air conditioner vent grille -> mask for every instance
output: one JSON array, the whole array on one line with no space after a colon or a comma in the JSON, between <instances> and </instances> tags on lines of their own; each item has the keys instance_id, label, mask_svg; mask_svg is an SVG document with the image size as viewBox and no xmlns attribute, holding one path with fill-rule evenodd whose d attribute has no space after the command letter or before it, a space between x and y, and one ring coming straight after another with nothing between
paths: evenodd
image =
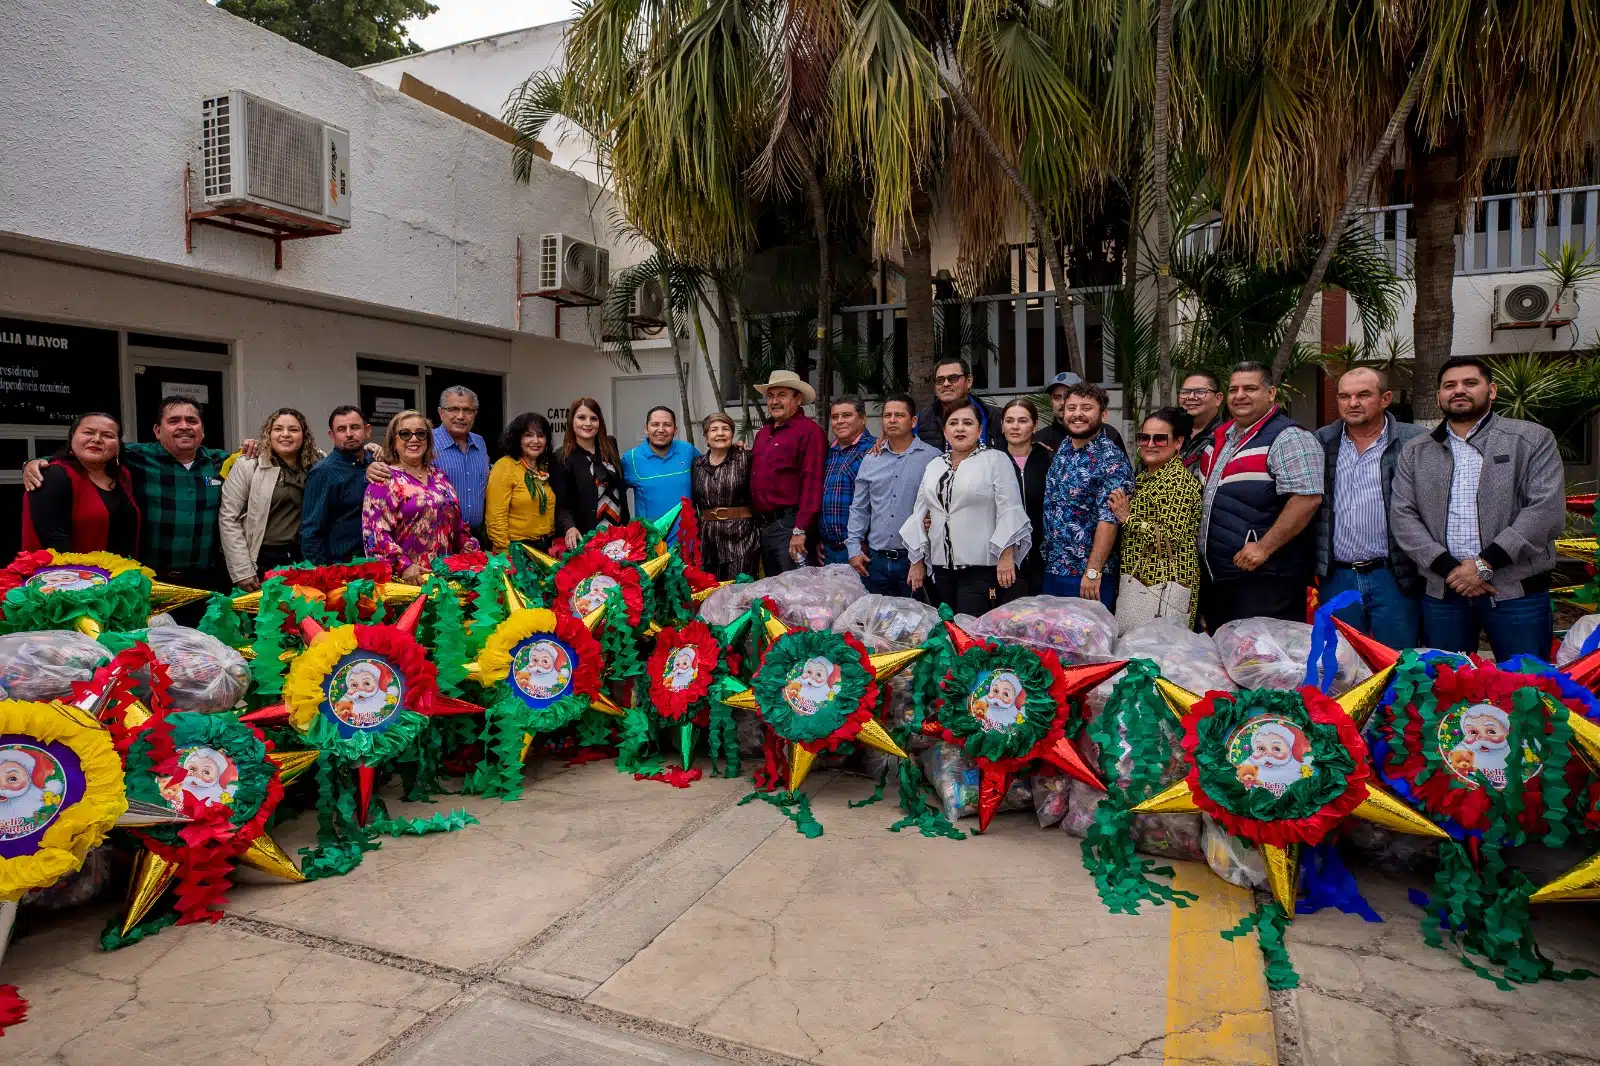
<instances>
[{"instance_id":1,"label":"air conditioner vent grille","mask_svg":"<svg viewBox=\"0 0 1600 1066\"><path fill-rule=\"evenodd\" d=\"M1538 322L1550 311L1551 305L1550 294L1546 286L1524 284L1513 287L1506 295L1504 303L1505 314L1512 320L1526 322Z\"/></svg>"},{"instance_id":2,"label":"air conditioner vent grille","mask_svg":"<svg viewBox=\"0 0 1600 1066\"><path fill-rule=\"evenodd\" d=\"M306 212L321 213L325 207L320 169L323 147L321 125L314 120L246 96L247 150L252 195Z\"/></svg>"},{"instance_id":3,"label":"air conditioner vent grille","mask_svg":"<svg viewBox=\"0 0 1600 1066\"><path fill-rule=\"evenodd\" d=\"M559 259L559 236L554 234L546 234L541 237L539 262L538 287L543 290L552 290L557 288L560 282Z\"/></svg>"},{"instance_id":4,"label":"air conditioner vent grille","mask_svg":"<svg viewBox=\"0 0 1600 1066\"><path fill-rule=\"evenodd\" d=\"M204 196L208 198L232 195L233 190L233 177L231 169L232 119L229 95L222 95L202 101L202 172Z\"/></svg>"}]
</instances>

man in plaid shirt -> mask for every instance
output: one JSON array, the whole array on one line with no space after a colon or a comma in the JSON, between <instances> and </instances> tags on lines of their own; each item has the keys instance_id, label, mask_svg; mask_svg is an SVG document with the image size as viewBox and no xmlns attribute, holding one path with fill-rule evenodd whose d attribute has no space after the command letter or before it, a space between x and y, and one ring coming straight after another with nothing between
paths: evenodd
<instances>
[{"instance_id":1,"label":"man in plaid shirt","mask_svg":"<svg viewBox=\"0 0 1600 1066\"><path fill-rule=\"evenodd\" d=\"M159 580L181 586L226 591L231 585L222 564L217 529L223 466L229 452L203 446L204 428L198 403L177 396L163 399L154 431L158 441L121 444L120 458L131 474L135 499L141 511L140 561L155 571ZM36 487L44 460L32 460L24 470L24 488Z\"/></svg>"},{"instance_id":2,"label":"man in plaid shirt","mask_svg":"<svg viewBox=\"0 0 1600 1066\"><path fill-rule=\"evenodd\" d=\"M850 508L854 493L856 477L863 460L877 440L866 428L865 404L854 395L834 399L830 411L830 426L834 439L830 444L826 457L819 526L820 560L823 565L848 563L849 555L845 543L848 532Z\"/></svg>"}]
</instances>

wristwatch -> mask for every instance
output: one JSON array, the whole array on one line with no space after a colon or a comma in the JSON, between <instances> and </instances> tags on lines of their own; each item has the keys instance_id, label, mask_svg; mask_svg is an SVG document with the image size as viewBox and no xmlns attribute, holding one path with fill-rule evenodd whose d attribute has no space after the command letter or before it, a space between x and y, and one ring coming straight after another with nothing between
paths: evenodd
<instances>
[{"instance_id":1,"label":"wristwatch","mask_svg":"<svg viewBox=\"0 0 1600 1066\"><path fill-rule=\"evenodd\" d=\"M1474 560L1478 574L1481 580L1487 582L1493 577L1493 569L1484 562L1480 557Z\"/></svg>"},{"instance_id":2,"label":"wristwatch","mask_svg":"<svg viewBox=\"0 0 1600 1066\"><path fill-rule=\"evenodd\" d=\"M794 528L792 531L792 536L804 536L807 532L803 529L799 528Z\"/></svg>"},{"instance_id":3,"label":"wristwatch","mask_svg":"<svg viewBox=\"0 0 1600 1066\"><path fill-rule=\"evenodd\" d=\"M1087 568L1083 574L1083 579L1088 580L1100 580L1101 576L1101 572L1093 568Z\"/></svg>"}]
</instances>

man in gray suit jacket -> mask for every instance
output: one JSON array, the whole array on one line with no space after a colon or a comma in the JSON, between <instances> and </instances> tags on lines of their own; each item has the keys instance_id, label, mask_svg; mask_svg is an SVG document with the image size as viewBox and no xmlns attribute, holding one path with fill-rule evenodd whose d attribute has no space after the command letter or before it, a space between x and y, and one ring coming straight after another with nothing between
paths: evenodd
<instances>
[{"instance_id":1,"label":"man in gray suit jacket","mask_svg":"<svg viewBox=\"0 0 1600 1066\"><path fill-rule=\"evenodd\" d=\"M1477 652L1481 633L1487 635L1496 658L1503 661L1519 654L1549 655L1553 628L1549 577L1555 561L1554 541L1565 525L1564 477L1553 434L1540 425L1491 413L1497 392L1490 367L1477 357L1459 356L1447 360L1438 376L1438 401L1446 419L1433 432L1410 441L1401 452L1394 479L1391 524L1397 542L1424 576L1426 587L1422 610L1424 644L1446 651Z\"/></svg>"},{"instance_id":2,"label":"man in gray suit jacket","mask_svg":"<svg viewBox=\"0 0 1600 1066\"><path fill-rule=\"evenodd\" d=\"M1336 386L1340 419L1316 432L1326 456L1323 505L1319 513L1317 559L1320 599L1325 602L1346 590L1360 591L1361 602L1336 612L1338 617L1389 646L1399 649L1417 646L1420 626L1420 598L1422 582L1413 563L1396 541L1389 520L1395 471L1403 444L1428 432L1424 427L1397 421L1389 409L1393 397L1385 373L1372 367L1359 367L1342 374Z\"/></svg>"}]
</instances>

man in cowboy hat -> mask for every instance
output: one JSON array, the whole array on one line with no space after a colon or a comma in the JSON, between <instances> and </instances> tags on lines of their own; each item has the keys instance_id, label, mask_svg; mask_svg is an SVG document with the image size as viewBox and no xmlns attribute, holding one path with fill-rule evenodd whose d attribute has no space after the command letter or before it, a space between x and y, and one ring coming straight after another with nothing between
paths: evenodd
<instances>
[{"instance_id":1,"label":"man in cowboy hat","mask_svg":"<svg viewBox=\"0 0 1600 1066\"><path fill-rule=\"evenodd\" d=\"M816 400L813 387L791 371L781 370L772 372L767 383L753 386L765 399L769 420L758 432L754 441L750 485L759 531L762 562L767 576L796 568L805 560L807 531L814 526L820 511L826 444L822 429L801 411L802 404Z\"/></svg>"}]
</instances>

